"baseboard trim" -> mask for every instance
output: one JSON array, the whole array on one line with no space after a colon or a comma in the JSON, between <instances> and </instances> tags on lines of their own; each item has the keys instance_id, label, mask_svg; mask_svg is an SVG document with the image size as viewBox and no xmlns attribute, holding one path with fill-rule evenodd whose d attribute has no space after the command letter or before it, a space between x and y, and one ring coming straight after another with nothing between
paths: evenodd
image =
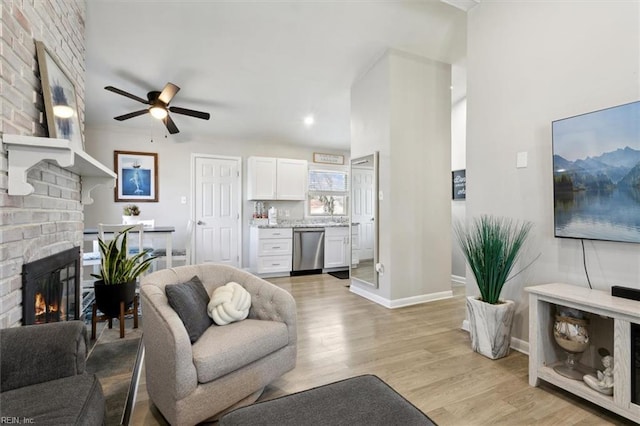
<instances>
[{"instance_id":1,"label":"baseboard trim","mask_svg":"<svg viewBox=\"0 0 640 426\"><path fill-rule=\"evenodd\" d=\"M514 350L522 353L528 356L529 354L529 342L513 337L511 337L510 348ZM469 333L469 321L466 319L462 321L461 329Z\"/></svg>"},{"instance_id":2,"label":"baseboard trim","mask_svg":"<svg viewBox=\"0 0 640 426\"><path fill-rule=\"evenodd\" d=\"M415 305L437 300L451 298L453 295L452 291L447 291L422 295L399 299L393 300L389 300L367 290L357 286L351 285L350 288L351 292L359 296L363 297L389 309L393 309Z\"/></svg>"},{"instance_id":3,"label":"baseboard trim","mask_svg":"<svg viewBox=\"0 0 640 426\"><path fill-rule=\"evenodd\" d=\"M452 273L451 278L452 284L455 286L465 286L466 284L466 277L465 277L454 275Z\"/></svg>"},{"instance_id":4,"label":"baseboard trim","mask_svg":"<svg viewBox=\"0 0 640 426\"><path fill-rule=\"evenodd\" d=\"M469 326L469 322L466 318L462 323L461 325L461 329L467 332L471 331L470 330Z\"/></svg>"},{"instance_id":5,"label":"baseboard trim","mask_svg":"<svg viewBox=\"0 0 640 426\"><path fill-rule=\"evenodd\" d=\"M447 299L453 297L453 292L450 290L446 291L427 294L394 300L390 301L392 309L410 306L424 303L438 300Z\"/></svg>"}]
</instances>

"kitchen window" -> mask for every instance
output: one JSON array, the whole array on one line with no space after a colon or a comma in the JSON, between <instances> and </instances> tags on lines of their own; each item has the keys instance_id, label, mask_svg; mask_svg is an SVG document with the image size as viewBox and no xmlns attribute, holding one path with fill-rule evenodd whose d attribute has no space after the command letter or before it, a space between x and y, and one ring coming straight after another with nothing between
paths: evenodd
<instances>
[{"instance_id":1,"label":"kitchen window","mask_svg":"<svg viewBox=\"0 0 640 426\"><path fill-rule=\"evenodd\" d=\"M328 170L310 169L308 177L308 216L346 216L348 212L347 204L348 200L348 172L343 170Z\"/></svg>"}]
</instances>

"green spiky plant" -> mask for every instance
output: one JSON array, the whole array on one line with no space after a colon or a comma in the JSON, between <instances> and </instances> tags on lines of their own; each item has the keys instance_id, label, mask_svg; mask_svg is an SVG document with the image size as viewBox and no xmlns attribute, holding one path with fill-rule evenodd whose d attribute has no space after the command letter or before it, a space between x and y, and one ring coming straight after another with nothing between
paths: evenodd
<instances>
[{"instance_id":1,"label":"green spiky plant","mask_svg":"<svg viewBox=\"0 0 640 426\"><path fill-rule=\"evenodd\" d=\"M101 239L98 239L101 256L101 265L99 274L91 274L91 276L103 281L106 285L124 283L132 281L148 270L152 261L157 257L148 255L141 247L140 252L132 256L128 257L127 238L127 233L132 227L123 230L116 235L113 240L106 242Z\"/></svg>"},{"instance_id":2,"label":"green spiky plant","mask_svg":"<svg viewBox=\"0 0 640 426\"><path fill-rule=\"evenodd\" d=\"M467 230L459 222L455 227L455 232L462 251L475 277L483 301L492 304L498 304L501 292L511 273L532 227L532 222L519 223L507 218L496 217L484 215L474 220L472 228Z\"/></svg>"}]
</instances>

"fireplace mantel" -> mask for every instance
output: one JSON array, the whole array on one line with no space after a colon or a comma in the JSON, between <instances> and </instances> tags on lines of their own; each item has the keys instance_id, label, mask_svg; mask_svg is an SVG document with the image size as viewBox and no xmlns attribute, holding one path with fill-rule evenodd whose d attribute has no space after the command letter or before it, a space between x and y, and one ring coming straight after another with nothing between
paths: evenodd
<instances>
[{"instance_id":1,"label":"fireplace mantel","mask_svg":"<svg viewBox=\"0 0 640 426\"><path fill-rule=\"evenodd\" d=\"M117 174L83 151L74 148L70 141L62 139L3 134L3 143L8 153L8 195L28 195L34 193L34 187L27 182L27 173L29 169L44 160L54 161L61 167L81 176L81 195L83 204L90 204L94 201L90 196L90 192L99 185L104 185L114 188Z\"/></svg>"}]
</instances>

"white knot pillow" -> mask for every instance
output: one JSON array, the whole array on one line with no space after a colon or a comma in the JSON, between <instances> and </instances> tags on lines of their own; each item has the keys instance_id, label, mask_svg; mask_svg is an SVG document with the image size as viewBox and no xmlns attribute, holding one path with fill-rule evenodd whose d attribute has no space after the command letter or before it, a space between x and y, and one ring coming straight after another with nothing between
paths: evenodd
<instances>
[{"instance_id":1,"label":"white knot pillow","mask_svg":"<svg viewBox=\"0 0 640 426\"><path fill-rule=\"evenodd\" d=\"M207 307L208 314L217 325L224 325L247 318L251 304L251 298L250 293L239 284L235 282L230 282L221 287L216 288L213 293Z\"/></svg>"}]
</instances>

